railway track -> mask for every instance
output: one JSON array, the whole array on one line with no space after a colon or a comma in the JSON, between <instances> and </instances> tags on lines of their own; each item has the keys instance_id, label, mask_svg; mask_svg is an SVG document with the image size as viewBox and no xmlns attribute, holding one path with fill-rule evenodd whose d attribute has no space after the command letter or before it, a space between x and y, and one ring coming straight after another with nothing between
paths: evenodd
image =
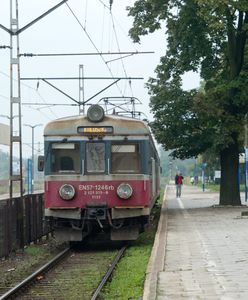
<instances>
[{"instance_id":1,"label":"railway track","mask_svg":"<svg viewBox=\"0 0 248 300\"><path fill-rule=\"evenodd\" d=\"M111 249L91 251L87 250L82 252L74 251L69 248L66 249L60 253L53 259L0 297L0 300L9 299L33 299L31 300L40 299L83 299L92 300L97 299L103 287L111 275L115 267L128 246L124 246L119 251ZM96 289L96 287L98 282L100 283Z\"/></svg>"},{"instance_id":2,"label":"railway track","mask_svg":"<svg viewBox=\"0 0 248 300\"><path fill-rule=\"evenodd\" d=\"M65 256L69 254L70 248L66 248L57 255L51 260L47 263L22 281L18 284L12 288L4 294L0 296L0 300L10 299L11 298L18 295L22 289L26 288L32 283L36 281L39 276L41 276L59 263Z\"/></svg>"},{"instance_id":3,"label":"railway track","mask_svg":"<svg viewBox=\"0 0 248 300\"><path fill-rule=\"evenodd\" d=\"M91 300L96 300L100 293L102 289L108 280L112 273L119 261L122 256L127 248L127 246L123 246L120 250L116 256L114 260L107 271L91 298Z\"/></svg>"}]
</instances>

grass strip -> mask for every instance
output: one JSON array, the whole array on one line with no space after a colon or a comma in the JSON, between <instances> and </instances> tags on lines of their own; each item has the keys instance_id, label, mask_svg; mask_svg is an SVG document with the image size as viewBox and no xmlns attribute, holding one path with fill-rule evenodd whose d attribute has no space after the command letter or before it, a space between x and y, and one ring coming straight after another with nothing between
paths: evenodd
<instances>
[{"instance_id":1,"label":"grass strip","mask_svg":"<svg viewBox=\"0 0 248 300\"><path fill-rule=\"evenodd\" d=\"M160 213L162 195L159 201L155 206L152 213L152 220L148 229L143 233L139 237L136 241L132 243L125 253L124 257L122 258L115 271L111 281L106 286L101 294L100 299L109 300L126 300L141 299L142 296L147 266L149 260L153 245Z\"/></svg>"}]
</instances>

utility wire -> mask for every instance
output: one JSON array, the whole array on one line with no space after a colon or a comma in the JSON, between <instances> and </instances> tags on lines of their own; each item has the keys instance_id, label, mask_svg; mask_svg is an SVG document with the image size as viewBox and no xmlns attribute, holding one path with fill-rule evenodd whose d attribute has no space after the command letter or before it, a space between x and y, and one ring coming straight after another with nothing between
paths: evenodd
<instances>
[{"instance_id":1,"label":"utility wire","mask_svg":"<svg viewBox=\"0 0 248 300\"><path fill-rule=\"evenodd\" d=\"M120 48L118 40L118 37L115 24L115 18L112 12L111 5L112 7L112 3L110 0L110 7L107 6L102 0L98 0L104 7L105 8L109 9L111 17L112 25L113 25L113 29L115 36L116 41L119 52L120 52ZM120 57L122 65L124 72L125 75L127 76L127 75L124 64L123 60L122 59L132 55L127 55L122 57L120 54ZM130 39L128 35L126 35L126 33L117 21L116 22L119 26L122 31L123 31L125 36L127 36L127 37L130 42ZM133 91L131 83L131 80L129 80L129 84L130 90L133 97ZM107 62L111 62L117 59L114 59ZM131 44L132 45L133 45L132 41ZM137 50L136 48L136 52L138 52ZM125 84L126 86L126 81ZM135 47L134 48L135 50Z\"/></svg>"},{"instance_id":2,"label":"utility wire","mask_svg":"<svg viewBox=\"0 0 248 300\"><path fill-rule=\"evenodd\" d=\"M120 51L120 47L118 38L116 29L113 17L112 11L110 11L110 14L112 22L113 30L115 37L116 42L119 53ZM127 74L123 59L121 55L120 56L121 62L124 73L126 77L128 77ZM131 93L133 97L133 91L131 87ZM126 86L126 81L125 84Z\"/></svg>"},{"instance_id":3,"label":"utility wire","mask_svg":"<svg viewBox=\"0 0 248 300\"><path fill-rule=\"evenodd\" d=\"M29 102L22 102L22 105L34 105L43 106L41 105L45 106L45 105L50 107L51 105L51 107L54 106L77 106L78 108L78 104L72 103L68 104L67 102L66 104L60 103L45 103Z\"/></svg>"},{"instance_id":4,"label":"utility wire","mask_svg":"<svg viewBox=\"0 0 248 300\"><path fill-rule=\"evenodd\" d=\"M34 106L27 106L29 109L37 111L47 119L50 120L51 120L53 119L46 114L48 113L43 112L41 109L45 107L37 108L32 107ZM55 118L59 118L58 117L54 112L53 113L50 107L52 106L47 105L46 109L47 108L48 108L50 112L54 115Z\"/></svg>"},{"instance_id":5,"label":"utility wire","mask_svg":"<svg viewBox=\"0 0 248 300\"><path fill-rule=\"evenodd\" d=\"M102 0L98 0L105 8L110 9Z\"/></svg>"},{"instance_id":6,"label":"utility wire","mask_svg":"<svg viewBox=\"0 0 248 300\"><path fill-rule=\"evenodd\" d=\"M9 97L3 96L5 95L0 94L0 97L6 100L9 100Z\"/></svg>"},{"instance_id":7,"label":"utility wire","mask_svg":"<svg viewBox=\"0 0 248 300\"><path fill-rule=\"evenodd\" d=\"M135 50L137 53L138 51L131 39L126 33L126 32L123 28L119 22L119 21L113 14L113 17L115 21L115 22L118 26L124 35L129 41L132 46ZM98 0L102 5L110 11L112 11L109 6L106 5L102 0Z\"/></svg>"},{"instance_id":8,"label":"utility wire","mask_svg":"<svg viewBox=\"0 0 248 300\"><path fill-rule=\"evenodd\" d=\"M85 30L86 28L87 19L88 5L88 0L86 0L85 7L85 14L84 25Z\"/></svg>"},{"instance_id":9,"label":"utility wire","mask_svg":"<svg viewBox=\"0 0 248 300\"><path fill-rule=\"evenodd\" d=\"M22 53L18 56L23 57L40 57L65 56L88 56L101 55L99 56L108 55L106 56L113 55L125 55L129 56L139 54L150 54L155 52L153 51L123 51L119 52L93 52L75 53ZM110 61L106 61L107 64ZM124 58L123 56L122 58Z\"/></svg>"},{"instance_id":10,"label":"utility wire","mask_svg":"<svg viewBox=\"0 0 248 300\"><path fill-rule=\"evenodd\" d=\"M105 21L105 9L106 9L104 5L103 10L103 16L102 25L102 29L101 44L101 50L102 52L103 45L104 35Z\"/></svg>"},{"instance_id":11,"label":"utility wire","mask_svg":"<svg viewBox=\"0 0 248 300\"><path fill-rule=\"evenodd\" d=\"M70 11L74 17L77 21L80 26L83 30L88 38L95 49L99 54L104 63L109 71L112 77L114 77L114 76L110 68L104 58L101 54L99 50L95 44L86 30L77 17L67 2L66 4L67 6ZM122 92L119 86L118 85L117 83L116 85L121 95L124 96L122 93Z\"/></svg>"},{"instance_id":12,"label":"utility wire","mask_svg":"<svg viewBox=\"0 0 248 300\"><path fill-rule=\"evenodd\" d=\"M30 143L21 143L24 145L32 149L32 144ZM45 149L43 148L44 149L37 148L39 149L34 148L35 151L38 152L38 153L43 151ZM40 142L36 143L33 144L37 144L39 147Z\"/></svg>"},{"instance_id":13,"label":"utility wire","mask_svg":"<svg viewBox=\"0 0 248 300\"><path fill-rule=\"evenodd\" d=\"M113 30L116 42L118 51L120 52L118 53L122 52L120 50L120 47L118 39L116 30L113 18L112 12L110 12L110 15L111 17ZM120 56L120 57L124 73L126 77L128 77L127 74L121 55Z\"/></svg>"},{"instance_id":14,"label":"utility wire","mask_svg":"<svg viewBox=\"0 0 248 300\"><path fill-rule=\"evenodd\" d=\"M21 85L26 87L30 89L35 91L43 102L44 103L46 104L46 102L42 95L38 92L38 90L30 86L29 85L22 82L21 81ZM56 112L54 112L49 108L50 113L56 118L59 117L54 113ZM4 72L2 71L0 71L0 74L4 75L6 77L10 78L10 76ZM51 120L51 118L50 118L46 115L43 113L41 113L45 116L46 116L47 119ZM32 108L32 109L36 110L40 112L41 111L37 108ZM10 99L6 97L8 100ZM32 107L28 107L30 108Z\"/></svg>"}]
</instances>

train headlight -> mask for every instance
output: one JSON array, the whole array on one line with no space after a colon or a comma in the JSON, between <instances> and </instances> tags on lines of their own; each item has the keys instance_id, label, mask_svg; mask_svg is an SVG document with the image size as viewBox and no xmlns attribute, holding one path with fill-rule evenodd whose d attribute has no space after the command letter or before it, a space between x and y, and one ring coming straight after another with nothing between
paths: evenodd
<instances>
[{"instance_id":1,"label":"train headlight","mask_svg":"<svg viewBox=\"0 0 248 300\"><path fill-rule=\"evenodd\" d=\"M91 105L88 110L87 112L87 116L90 121L93 122L99 122L103 120L104 116L104 110L100 105L96 104L95 105Z\"/></svg>"},{"instance_id":2,"label":"train headlight","mask_svg":"<svg viewBox=\"0 0 248 300\"><path fill-rule=\"evenodd\" d=\"M65 184L60 187L59 192L60 197L64 200L71 200L75 195L75 190L73 186L69 184Z\"/></svg>"},{"instance_id":3,"label":"train headlight","mask_svg":"<svg viewBox=\"0 0 248 300\"><path fill-rule=\"evenodd\" d=\"M126 183L123 183L119 185L117 189L117 193L119 197L123 199L127 199L131 197L133 193L133 190L130 184Z\"/></svg>"}]
</instances>

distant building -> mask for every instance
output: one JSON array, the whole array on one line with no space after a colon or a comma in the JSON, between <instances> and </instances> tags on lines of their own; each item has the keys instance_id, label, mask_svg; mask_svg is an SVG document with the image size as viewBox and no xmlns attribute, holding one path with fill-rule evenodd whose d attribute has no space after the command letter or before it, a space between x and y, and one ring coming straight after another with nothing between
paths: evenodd
<instances>
[{"instance_id":1,"label":"distant building","mask_svg":"<svg viewBox=\"0 0 248 300\"><path fill-rule=\"evenodd\" d=\"M0 144L9 146L10 144L10 126L5 124L0 123Z\"/></svg>"}]
</instances>

